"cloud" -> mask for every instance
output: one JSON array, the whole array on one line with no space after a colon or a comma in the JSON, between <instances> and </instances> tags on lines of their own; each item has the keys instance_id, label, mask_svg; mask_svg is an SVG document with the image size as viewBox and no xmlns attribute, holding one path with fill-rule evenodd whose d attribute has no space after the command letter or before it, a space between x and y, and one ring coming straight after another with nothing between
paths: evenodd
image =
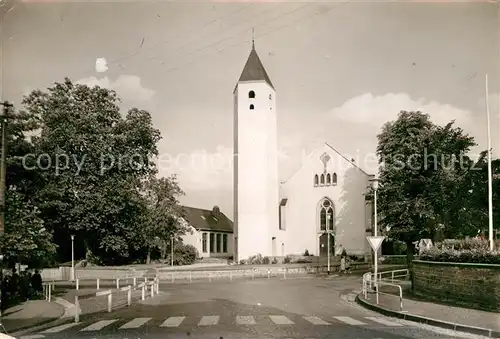
<instances>
[{"instance_id":1,"label":"cloud","mask_svg":"<svg viewBox=\"0 0 500 339\"><path fill-rule=\"evenodd\" d=\"M457 108L447 104L442 104L435 101L427 101L424 99L413 100L408 94L402 93L390 93L380 96L375 96L371 93L367 93L348 100L341 106L332 110L331 113L334 118L357 124L372 125L369 127L376 127L378 132L384 123L397 119L397 115L401 110L412 111L421 111L430 115L432 121L437 124L444 125L452 120L456 120L456 125L461 126L466 126L473 121L471 112Z\"/></svg>"},{"instance_id":2,"label":"cloud","mask_svg":"<svg viewBox=\"0 0 500 339\"><path fill-rule=\"evenodd\" d=\"M178 175L179 183L182 188L187 191L221 190L228 190L232 189L233 158L233 149L223 146L218 146L214 152L210 152L206 150L194 150L190 152L173 154L163 153L158 156L157 163L160 176L167 176L174 173Z\"/></svg>"},{"instance_id":3,"label":"cloud","mask_svg":"<svg viewBox=\"0 0 500 339\"><path fill-rule=\"evenodd\" d=\"M140 77L133 75L120 75L115 81L111 81L107 76L99 79L95 77L90 77L78 80L77 83L84 84L91 87L98 86L116 91L120 97L126 100L137 101L148 101L154 96L155 92L154 90L146 88L142 86Z\"/></svg>"},{"instance_id":4,"label":"cloud","mask_svg":"<svg viewBox=\"0 0 500 339\"><path fill-rule=\"evenodd\" d=\"M101 72L106 72L108 69L107 62L105 58L98 58L97 57L95 66L96 72L103 73Z\"/></svg>"}]
</instances>

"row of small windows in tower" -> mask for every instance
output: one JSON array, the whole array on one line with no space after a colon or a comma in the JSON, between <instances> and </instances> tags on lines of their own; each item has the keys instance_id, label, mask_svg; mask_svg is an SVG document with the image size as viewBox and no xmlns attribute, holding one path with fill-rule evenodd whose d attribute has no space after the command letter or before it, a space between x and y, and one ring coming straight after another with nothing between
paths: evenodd
<instances>
[{"instance_id":1,"label":"row of small windows in tower","mask_svg":"<svg viewBox=\"0 0 500 339\"><path fill-rule=\"evenodd\" d=\"M332 174L328 173L325 175L326 174L317 175L317 173L314 177L314 186L324 186L337 185L337 174L335 173Z\"/></svg>"}]
</instances>

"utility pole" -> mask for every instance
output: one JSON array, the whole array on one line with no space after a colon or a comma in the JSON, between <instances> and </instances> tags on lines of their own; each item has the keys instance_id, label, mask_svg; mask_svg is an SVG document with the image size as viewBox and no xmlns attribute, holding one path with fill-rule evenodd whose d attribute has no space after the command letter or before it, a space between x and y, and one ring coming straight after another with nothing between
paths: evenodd
<instances>
[{"instance_id":1,"label":"utility pole","mask_svg":"<svg viewBox=\"0 0 500 339\"><path fill-rule=\"evenodd\" d=\"M1 149L0 172L0 239L3 238L4 233L5 229L5 197L6 175L6 166L7 144L7 120L9 116L10 110L14 105L8 102L9 101L0 102L3 107L2 112L0 116L1 136ZM3 308L3 296L2 292L3 288L3 251L0 245L0 316Z\"/></svg>"}]
</instances>

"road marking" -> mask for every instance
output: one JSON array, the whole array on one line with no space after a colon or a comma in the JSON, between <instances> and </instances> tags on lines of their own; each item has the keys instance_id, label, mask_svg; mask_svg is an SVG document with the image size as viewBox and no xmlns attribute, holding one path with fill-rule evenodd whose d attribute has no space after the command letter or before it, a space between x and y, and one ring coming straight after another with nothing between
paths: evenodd
<instances>
[{"instance_id":1,"label":"road marking","mask_svg":"<svg viewBox=\"0 0 500 339\"><path fill-rule=\"evenodd\" d=\"M367 325L367 324L357 320L350 317L346 317L340 316L342 317L332 317L340 321L348 324L351 325L359 326L360 325Z\"/></svg>"},{"instance_id":2,"label":"road marking","mask_svg":"<svg viewBox=\"0 0 500 339\"><path fill-rule=\"evenodd\" d=\"M96 331L100 330L109 325L119 320L117 319L114 319L110 320L105 320L99 321L87 327L80 330L81 331Z\"/></svg>"},{"instance_id":3,"label":"road marking","mask_svg":"<svg viewBox=\"0 0 500 339\"><path fill-rule=\"evenodd\" d=\"M203 316L198 324L198 326L204 326L217 325L217 324L219 321L219 316Z\"/></svg>"},{"instance_id":4,"label":"road marking","mask_svg":"<svg viewBox=\"0 0 500 339\"><path fill-rule=\"evenodd\" d=\"M236 319L237 324L240 325L254 325L256 324L255 320L253 316L237 316Z\"/></svg>"},{"instance_id":5,"label":"road marking","mask_svg":"<svg viewBox=\"0 0 500 339\"><path fill-rule=\"evenodd\" d=\"M401 327L402 325L396 322L393 322L388 320L381 317L365 317L366 319L388 326Z\"/></svg>"},{"instance_id":6,"label":"road marking","mask_svg":"<svg viewBox=\"0 0 500 339\"><path fill-rule=\"evenodd\" d=\"M134 318L134 319L121 326L120 329L127 329L138 328L140 327L152 319L153 318Z\"/></svg>"},{"instance_id":7,"label":"road marking","mask_svg":"<svg viewBox=\"0 0 500 339\"><path fill-rule=\"evenodd\" d=\"M280 325L292 325L295 323L293 322L285 316L275 315L270 315L269 317L275 324Z\"/></svg>"},{"instance_id":8,"label":"road marking","mask_svg":"<svg viewBox=\"0 0 500 339\"><path fill-rule=\"evenodd\" d=\"M65 324L50 328L46 330L41 332L42 333L47 333L45 334L52 333L58 333L65 330L73 327L81 323L67 323L69 324Z\"/></svg>"},{"instance_id":9,"label":"road marking","mask_svg":"<svg viewBox=\"0 0 500 339\"><path fill-rule=\"evenodd\" d=\"M177 327L183 322L186 317L184 316L180 316L178 317L170 317L165 320L160 326L161 327Z\"/></svg>"},{"instance_id":10,"label":"road marking","mask_svg":"<svg viewBox=\"0 0 500 339\"><path fill-rule=\"evenodd\" d=\"M20 337L20 339L38 339L45 338L45 336L40 334L34 334L36 335L32 335L24 336Z\"/></svg>"},{"instance_id":11,"label":"road marking","mask_svg":"<svg viewBox=\"0 0 500 339\"><path fill-rule=\"evenodd\" d=\"M312 316L310 317L304 317L304 319L311 323L315 325L331 325L331 324L325 321L318 317Z\"/></svg>"}]
</instances>

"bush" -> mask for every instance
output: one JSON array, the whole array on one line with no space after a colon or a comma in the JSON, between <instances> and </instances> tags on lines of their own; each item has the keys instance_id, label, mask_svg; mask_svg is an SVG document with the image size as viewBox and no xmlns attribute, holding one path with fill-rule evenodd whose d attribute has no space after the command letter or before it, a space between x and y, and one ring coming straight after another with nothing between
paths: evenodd
<instances>
[{"instance_id":1,"label":"bush","mask_svg":"<svg viewBox=\"0 0 500 339\"><path fill-rule=\"evenodd\" d=\"M194 246L190 245L186 245L179 243L174 246L174 264L179 266L184 265L189 265L193 264L198 257L198 251ZM170 253L167 257L167 262L171 262Z\"/></svg>"},{"instance_id":2,"label":"bush","mask_svg":"<svg viewBox=\"0 0 500 339\"><path fill-rule=\"evenodd\" d=\"M309 251L306 249L304 252L303 256L310 256Z\"/></svg>"},{"instance_id":3,"label":"bush","mask_svg":"<svg viewBox=\"0 0 500 339\"><path fill-rule=\"evenodd\" d=\"M407 251L407 246L405 242L398 241L394 241L393 244L393 249L394 255L406 255Z\"/></svg>"},{"instance_id":4,"label":"bush","mask_svg":"<svg viewBox=\"0 0 500 339\"><path fill-rule=\"evenodd\" d=\"M291 263L292 259L290 256L286 256L284 259L284 264L288 264Z\"/></svg>"},{"instance_id":5,"label":"bush","mask_svg":"<svg viewBox=\"0 0 500 339\"><path fill-rule=\"evenodd\" d=\"M270 258L268 257L264 257L262 261L262 265L263 264L267 265L270 264Z\"/></svg>"},{"instance_id":6,"label":"bush","mask_svg":"<svg viewBox=\"0 0 500 339\"><path fill-rule=\"evenodd\" d=\"M474 239L447 239L440 243L436 243L436 248L455 250L461 251L464 250L470 250L489 251L489 242L485 240L473 238Z\"/></svg>"},{"instance_id":7,"label":"bush","mask_svg":"<svg viewBox=\"0 0 500 339\"><path fill-rule=\"evenodd\" d=\"M392 256L383 256L380 261L382 262L380 263L391 265L406 265L407 263L407 257L402 255L396 255Z\"/></svg>"},{"instance_id":8,"label":"bush","mask_svg":"<svg viewBox=\"0 0 500 339\"><path fill-rule=\"evenodd\" d=\"M278 260L275 256L272 261L272 264L278 264Z\"/></svg>"},{"instance_id":9,"label":"bush","mask_svg":"<svg viewBox=\"0 0 500 339\"><path fill-rule=\"evenodd\" d=\"M246 264L251 265L258 265L263 263L264 259L261 254L257 254L257 255L252 256L247 259L249 260L246 260Z\"/></svg>"},{"instance_id":10,"label":"bush","mask_svg":"<svg viewBox=\"0 0 500 339\"><path fill-rule=\"evenodd\" d=\"M424 251L420 257L420 260L443 262L470 263L493 264L500 264L500 252L496 252L490 253L487 248L486 250L478 245L480 248L472 249L457 250L449 249L441 249L434 247L426 251ZM473 243L476 245L478 243Z\"/></svg>"}]
</instances>

